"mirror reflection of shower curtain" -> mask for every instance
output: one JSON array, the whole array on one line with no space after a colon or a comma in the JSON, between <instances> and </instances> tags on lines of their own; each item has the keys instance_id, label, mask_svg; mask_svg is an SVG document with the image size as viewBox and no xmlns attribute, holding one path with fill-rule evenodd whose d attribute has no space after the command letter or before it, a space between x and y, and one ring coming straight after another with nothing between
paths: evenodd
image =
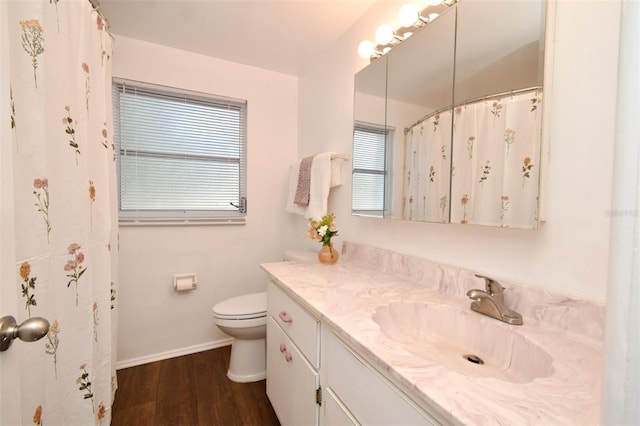
<instances>
[{"instance_id":1,"label":"mirror reflection of shower curtain","mask_svg":"<svg viewBox=\"0 0 640 426\"><path fill-rule=\"evenodd\" d=\"M538 200L541 135L541 90L533 90L497 99L489 99L454 108L453 164L451 198L451 223L474 224L523 228L536 228L538 221Z\"/></svg>"},{"instance_id":2,"label":"mirror reflection of shower curtain","mask_svg":"<svg viewBox=\"0 0 640 426\"><path fill-rule=\"evenodd\" d=\"M451 137L451 110L429 116L406 131L405 138L404 202L403 219L416 221L441 222L449 222L449 195L450 173Z\"/></svg>"}]
</instances>

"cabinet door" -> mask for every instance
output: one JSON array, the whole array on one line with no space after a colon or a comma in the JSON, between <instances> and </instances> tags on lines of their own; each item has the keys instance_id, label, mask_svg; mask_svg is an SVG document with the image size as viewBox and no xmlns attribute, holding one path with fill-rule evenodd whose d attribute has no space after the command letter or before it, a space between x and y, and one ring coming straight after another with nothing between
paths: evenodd
<instances>
[{"instance_id":1,"label":"cabinet door","mask_svg":"<svg viewBox=\"0 0 640 426\"><path fill-rule=\"evenodd\" d=\"M316 402L316 391L319 387L319 375L271 316L267 318L267 394L277 415L280 422L283 426L294 425L317 425L319 412Z\"/></svg>"},{"instance_id":2,"label":"cabinet door","mask_svg":"<svg viewBox=\"0 0 640 426\"><path fill-rule=\"evenodd\" d=\"M353 417L348 410L337 397L331 388L325 387L323 390L323 395L322 402L323 400L322 418L321 422L323 425L338 426L358 426L359 424Z\"/></svg>"},{"instance_id":3,"label":"cabinet door","mask_svg":"<svg viewBox=\"0 0 640 426\"><path fill-rule=\"evenodd\" d=\"M383 377L370 365L330 332L323 343L327 351L327 363L323 362L323 368L327 370L327 386L333 390L338 398L360 424L393 425L434 425L439 424L424 412L416 407L409 399Z\"/></svg>"}]
</instances>

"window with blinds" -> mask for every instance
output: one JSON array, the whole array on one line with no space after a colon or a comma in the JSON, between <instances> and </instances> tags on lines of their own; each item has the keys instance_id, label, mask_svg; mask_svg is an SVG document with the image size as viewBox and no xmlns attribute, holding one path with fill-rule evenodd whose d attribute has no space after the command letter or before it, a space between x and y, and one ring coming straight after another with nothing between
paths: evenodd
<instances>
[{"instance_id":1,"label":"window with blinds","mask_svg":"<svg viewBox=\"0 0 640 426\"><path fill-rule=\"evenodd\" d=\"M246 101L212 96L138 82L114 79L113 86L114 132L119 183L119 221L206 221L243 222L246 214Z\"/></svg>"},{"instance_id":2,"label":"window with blinds","mask_svg":"<svg viewBox=\"0 0 640 426\"><path fill-rule=\"evenodd\" d=\"M382 126L364 123L356 123L354 128L353 145L353 160L352 213L356 214L383 217L388 210L388 200L390 200L389 163L389 143L391 130Z\"/></svg>"}]
</instances>

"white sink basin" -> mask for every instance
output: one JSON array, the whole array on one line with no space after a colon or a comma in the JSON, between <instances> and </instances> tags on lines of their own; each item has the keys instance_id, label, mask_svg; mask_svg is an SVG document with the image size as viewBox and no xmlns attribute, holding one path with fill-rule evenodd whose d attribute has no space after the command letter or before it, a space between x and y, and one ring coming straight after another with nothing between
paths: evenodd
<instances>
[{"instance_id":1,"label":"white sink basin","mask_svg":"<svg viewBox=\"0 0 640 426\"><path fill-rule=\"evenodd\" d=\"M488 377L515 383L526 383L538 378L550 376L553 372L552 359L548 353L521 333L518 326L509 325L492 318L450 306L424 303L404 302L395 302L377 308L372 317L385 336L402 344L405 350L425 359L445 366L459 373L471 376ZM481 363L474 357L481 359Z\"/></svg>"}]
</instances>

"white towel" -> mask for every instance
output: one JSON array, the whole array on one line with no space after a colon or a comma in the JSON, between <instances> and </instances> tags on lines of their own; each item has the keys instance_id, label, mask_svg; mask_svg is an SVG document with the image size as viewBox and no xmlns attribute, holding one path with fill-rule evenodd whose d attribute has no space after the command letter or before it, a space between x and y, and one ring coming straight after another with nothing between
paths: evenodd
<instances>
[{"instance_id":1,"label":"white towel","mask_svg":"<svg viewBox=\"0 0 640 426\"><path fill-rule=\"evenodd\" d=\"M335 157L331 161L331 180L330 187L333 188L342 185L342 166L345 158Z\"/></svg>"},{"instance_id":2,"label":"white towel","mask_svg":"<svg viewBox=\"0 0 640 426\"><path fill-rule=\"evenodd\" d=\"M311 168L309 205L305 207L297 205L294 202L298 181L300 161L291 166L288 198L287 203L287 212L303 215L306 218L311 218L318 219L327 214L328 202L328 198L331 181L331 162L332 152L328 152L315 155Z\"/></svg>"}]
</instances>

